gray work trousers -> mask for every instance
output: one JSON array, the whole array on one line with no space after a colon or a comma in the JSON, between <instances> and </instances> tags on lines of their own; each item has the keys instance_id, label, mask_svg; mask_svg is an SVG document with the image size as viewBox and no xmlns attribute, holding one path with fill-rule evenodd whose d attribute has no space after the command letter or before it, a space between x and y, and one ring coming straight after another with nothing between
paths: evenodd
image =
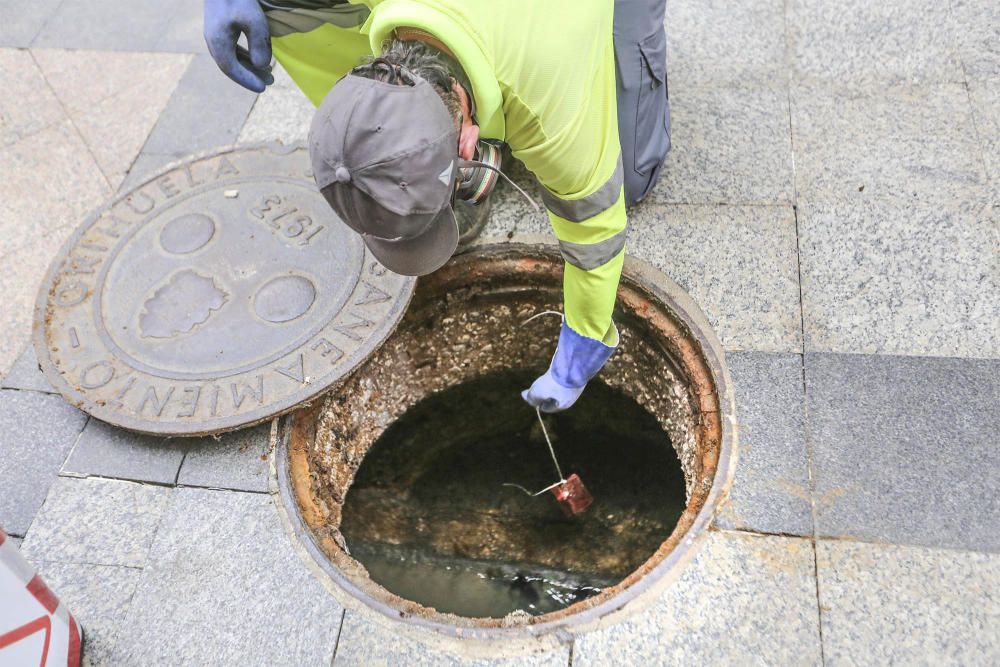
<instances>
[{"instance_id":1,"label":"gray work trousers","mask_svg":"<svg viewBox=\"0 0 1000 667\"><path fill-rule=\"evenodd\" d=\"M670 148L670 118L666 67L665 0L615 0L613 30L616 65L618 126L624 171L624 190L627 204L631 205L640 201L650 192L658 179L663 162Z\"/></svg>"}]
</instances>

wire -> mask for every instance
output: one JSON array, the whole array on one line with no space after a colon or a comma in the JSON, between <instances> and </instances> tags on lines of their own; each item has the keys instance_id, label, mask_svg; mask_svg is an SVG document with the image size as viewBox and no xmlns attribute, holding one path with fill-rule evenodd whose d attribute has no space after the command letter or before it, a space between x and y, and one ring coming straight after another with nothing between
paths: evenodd
<instances>
[{"instance_id":1,"label":"wire","mask_svg":"<svg viewBox=\"0 0 1000 667\"><path fill-rule=\"evenodd\" d=\"M536 413L543 433L559 477L561 483L565 482L565 479L555 453L554 448L550 439L548 433L541 415L540 408L536 406Z\"/></svg>"}]
</instances>

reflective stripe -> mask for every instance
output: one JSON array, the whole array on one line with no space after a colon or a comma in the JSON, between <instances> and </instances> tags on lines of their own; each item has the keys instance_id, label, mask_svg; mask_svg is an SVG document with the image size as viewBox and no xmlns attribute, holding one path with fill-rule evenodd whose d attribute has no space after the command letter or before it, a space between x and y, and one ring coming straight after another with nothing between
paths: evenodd
<instances>
[{"instance_id":1,"label":"reflective stripe","mask_svg":"<svg viewBox=\"0 0 1000 667\"><path fill-rule=\"evenodd\" d=\"M622 161L620 153L615 170L609 179L594 192L580 199L570 200L562 199L551 193L547 188L542 188L542 198L548 210L559 217L571 222L582 222L606 210L615 204L621 195L624 174Z\"/></svg>"},{"instance_id":2,"label":"reflective stripe","mask_svg":"<svg viewBox=\"0 0 1000 667\"><path fill-rule=\"evenodd\" d=\"M591 244L582 244L559 240L559 244L562 256L567 262L580 269L586 271L602 266L615 257L621 252L625 245L628 229L627 228L605 240Z\"/></svg>"},{"instance_id":3,"label":"reflective stripe","mask_svg":"<svg viewBox=\"0 0 1000 667\"><path fill-rule=\"evenodd\" d=\"M279 10L271 9L264 12L268 20L271 37L281 37L295 33L308 33L326 24L330 24L342 28L355 28L361 26L368 18L370 11L366 6L345 4L321 9L297 9Z\"/></svg>"}]
</instances>

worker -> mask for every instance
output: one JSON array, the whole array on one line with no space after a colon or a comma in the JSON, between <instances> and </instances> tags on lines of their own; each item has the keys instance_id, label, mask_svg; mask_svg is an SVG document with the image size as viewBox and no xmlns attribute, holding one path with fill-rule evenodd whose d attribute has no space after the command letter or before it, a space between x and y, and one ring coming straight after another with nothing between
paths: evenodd
<instances>
[{"instance_id":1,"label":"worker","mask_svg":"<svg viewBox=\"0 0 1000 667\"><path fill-rule=\"evenodd\" d=\"M522 395L529 404L550 413L571 407L620 342L612 314L623 264L627 225L626 206L641 201L653 187L670 146L664 23L665 0L367 0L351 3L334 0L205 0L205 36L210 52L223 71L236 82L258 93L269 83L272 53L317 109L310 131L309 146L316 183L332 208L388 269L407 276L433 273L455 253L460 235L453 206L459 200L476 204L489 194L499 168L498 142L505 142L542 186L543 199L565 263L563 322L550 367ZM240 35L246 35L247 50L237 45Z\"/></svg>"}]
</instances>

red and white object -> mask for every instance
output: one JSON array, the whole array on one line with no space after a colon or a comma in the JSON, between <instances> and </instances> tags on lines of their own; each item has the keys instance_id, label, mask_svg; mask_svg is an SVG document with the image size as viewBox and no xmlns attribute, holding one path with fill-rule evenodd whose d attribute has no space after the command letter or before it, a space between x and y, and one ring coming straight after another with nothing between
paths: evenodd
<instances>
[{"instance_id":1,"label":"red and white object","mask_svg":"<svg viewBox=\"0 0 1000 667\"><path fill-rule=\"evenodd\" d=\"M81 661L81 629L75 619L47 586L32 566L22 555L4 531L0 528L0 665L34 666L47 667L61 666L78 667Z\"/></svg>"}]
</instances>

